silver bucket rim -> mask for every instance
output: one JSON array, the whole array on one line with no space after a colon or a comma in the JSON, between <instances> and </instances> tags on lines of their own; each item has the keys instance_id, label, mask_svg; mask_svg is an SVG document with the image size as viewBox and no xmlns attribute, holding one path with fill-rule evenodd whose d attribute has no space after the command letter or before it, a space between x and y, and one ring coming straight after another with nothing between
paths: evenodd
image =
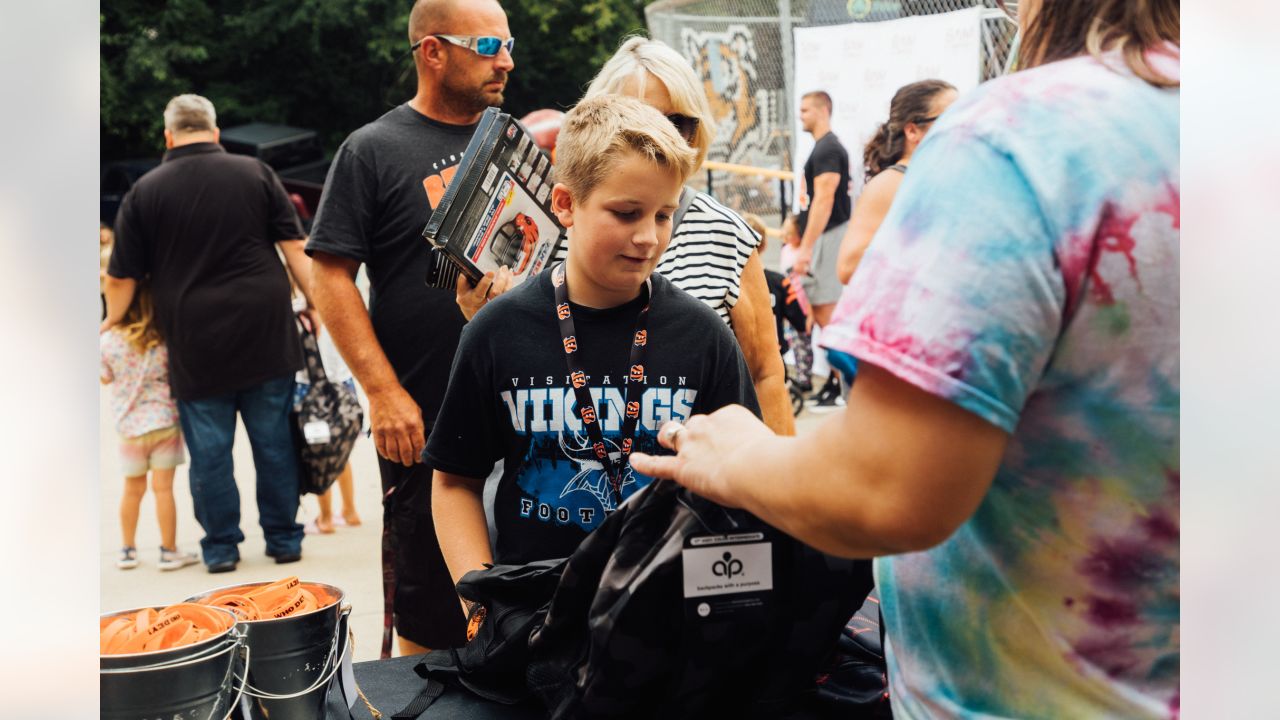
<instances>
[{"instance_id":1,"label":"silver bucket rim","mask_svg":"<svg viewBox=\"0 0 1280 720\"><path fill-rule=\"evenodd\" d=\"M267 618L256 620L243 620L236 616L237 624L250 626L260 623L266 623L303 617L310 614L323 612L333 608L340 613L344 606L345 592L336 586L321 582L316 582L300 579L300 584L318 586L336 596L335 602L301 615L293 615L283 618ZM272 584L280 580L231 584L211 589L185 599L183 602L204 604L203 601L214 594L237 588L246 588L259 587Z\"/></svg>"},{"instance_id":2,"label":"silver bucket rim","mask_svg":"<svg viewBox=\"0 0 1280 720\"><path fill-rule=\"evenodd\" d=\"M229 610L213 606L207 606L214 610L228 614L233 622L226 630L203 640L187 645L170 648L134 653L99 654L101 671L102 662L127 661L133 659L145 659L157 657L163 654L192 655L203 652L202 647L208 645L210 649L213 645L235 633L238 624L242 621ZM171 603L166 605L154 606L142 606L135 608L104 613L100 614L100 618L112 617L139 612L145 609L150 609L158 612L177 603Z\"/></svg>"}]
</instances>

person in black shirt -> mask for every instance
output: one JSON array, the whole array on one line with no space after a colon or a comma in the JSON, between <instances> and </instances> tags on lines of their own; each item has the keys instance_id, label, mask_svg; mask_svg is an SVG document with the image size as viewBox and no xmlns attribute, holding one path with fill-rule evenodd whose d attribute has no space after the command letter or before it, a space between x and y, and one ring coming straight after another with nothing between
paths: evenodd
<instances>
[{"instance_id":1,"label":"person in black shirt","mask_svg":"<svg viewBox=\"0 0 1280 720\"><path fill-rule=\"evenodd\" d=\"M832 100L825 91L814 91L802 96L800 112L803 129L814 137L815 145L804 166L804 181L808 203L799 218L803 238L792 271L803 278L803 287L810 302L814 323L820 328L826 326L844 287L837 275L839 250L851 212L849 160L847 152L831 129ZM818 409L833 409L840 400L840 380L833 371L822 390L815 396Z\"/></svg>"},{"instance_id":2,"label":"person in black shirt","mask_svg":"<svg viewBox=\"0 0 1280 720\"><path fill-rule=\"evenodd\" d=\"M417 0L409 16L408 35L417 74L416 96L350 135L335 154L306 251L314 258L316 301L340 353L367 394L371 429L380 464L384 499L383 550L384 604L399 635L402 655L461 645L465 640L465 622L436 541L430 510L431 467L419 461L426 436L435 420L464 319L455 302L455 293L426 287L428 245L420 235L454 173L483 110L501 104L508 74L513 68L513 42L502 6L492 0ZM371 293L367 310L353 280L361 263L367 265ZM390 655L390 623L382 645L384 657ZM489 279L473 290L482 296L489 291Z\"/></svg>"},{"instance_id":3,"label":"person in black shirt","mask_svg":"<svg viewBox=\"0 0 1280 720\"><path fill-rule=\"evenodd\" d=\"M741 402L760 414L750 376L734 336L715 312L653 271L668 242L682 183L692 170L695 154L658 110L632 97L605 95L583 101L565 116L557 149L557 182L552 191L552 208L570 234L568 259L486 305L464 330L442 409L427 444L428 462L435 468L433 507L440 544L454 580L490 562L513 564L570 555L585 535L651 479L628 468L631 450L659 451L657 437L663 422ZM497 538L490 538L481 499L484 480L497 459L505 460L493 507Z\"/></svg>"},{"instance_id":4,"label":"person in black shirt","mask_svg":"<svg viewBox=\"0 0 1280 720\"><path fill-rule=\"evenodd\" d=\"M240 556L240 500L231 463L237 411L253 446L259 519L266 541L266 553L280 563L299 561L304 528L295 520L298 504L298 467L289 422L294 373L303 366L300 342L291 305L289 279L276 251L279 247L302 293L310 299L310 261L303 252L303 231L295 210L274 172L260 160L226 153L220 145L214 106L198 95L182 95L171 99L164 113L167 151L160 166L140 178L124 199L116 221L115 242L106 277L107 316L102 325L104 331L121 320L140 280L150 280L158 325L169 348L170 379L191 461L190 478L194 510L206 536L201 541L204 561L210 572L234 571Z\"/></svg>"}]
</instances>

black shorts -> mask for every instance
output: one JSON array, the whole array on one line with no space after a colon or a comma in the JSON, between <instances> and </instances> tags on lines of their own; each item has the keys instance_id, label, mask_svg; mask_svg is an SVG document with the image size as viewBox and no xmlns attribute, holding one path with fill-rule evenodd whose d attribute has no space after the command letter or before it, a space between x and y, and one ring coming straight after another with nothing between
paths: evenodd
<instances>
[{"instance_id":1,"label":"black shorts","mask_svg":"<svg viewBox=\"0 0 1280 720\"><path fill-rule=\"evenodd\" d=\"M431 515L431 491L432 467L421 462L410 468L378 456L383 492L383 561L384 593L391 601L395 628L401 637L432 649L459 647L465 644L466 623L454 585L440 550Z\"/></svg>"}]
</instances>

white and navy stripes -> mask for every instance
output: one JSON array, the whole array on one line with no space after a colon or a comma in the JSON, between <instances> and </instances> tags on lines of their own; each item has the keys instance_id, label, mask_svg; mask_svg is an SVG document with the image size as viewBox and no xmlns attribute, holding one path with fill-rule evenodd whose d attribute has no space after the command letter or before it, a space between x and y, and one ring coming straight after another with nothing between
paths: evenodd
<instances>
[{"instance_id":1,"label":"white and navy stripes","mask_svg":"<svg viewBox=\"0 0 1280 720\"><path fill-rule=\"evenodd\" d=\"M697 192L678 226L666 251L655 269L675 285L715 310L726 324L730 324L729 311L739 300L742 274L746 264L760 239L738 214L703 192ZM567 256L567 243L562 243L556 260Z\"/></svg>"}]
</instances>

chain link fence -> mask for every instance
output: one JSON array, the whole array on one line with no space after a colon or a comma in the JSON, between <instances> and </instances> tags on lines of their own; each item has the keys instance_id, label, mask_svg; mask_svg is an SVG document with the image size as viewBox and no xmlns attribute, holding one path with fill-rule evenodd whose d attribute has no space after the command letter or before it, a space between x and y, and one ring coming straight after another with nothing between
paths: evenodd
<instances>
[{"instance_id":1,"label":"chain link fence","mask_svg":"<svg viewBox=\"0 0 1280 720\"><path fill-rule=\"evenodd\" d=\"M994 0L660 0L645 7L649 36L663 41L685 55L701 78L716 122L717 136L708 156L709 169L690 183L713 192L718 199L737 210L776 219L789 202L793 185L772 173L768 176L750 173L726 165L746 166L774 171L789 171L792 166L793 133L797 132L796 109L791 108L793 67L792 29L857 22L879 22L911 16L937 14L979 5L992 9L982 20L980 63L982 81L1002 74L1013 44L1015 29L996 7Z\"/></svg>"}]
</instances>

